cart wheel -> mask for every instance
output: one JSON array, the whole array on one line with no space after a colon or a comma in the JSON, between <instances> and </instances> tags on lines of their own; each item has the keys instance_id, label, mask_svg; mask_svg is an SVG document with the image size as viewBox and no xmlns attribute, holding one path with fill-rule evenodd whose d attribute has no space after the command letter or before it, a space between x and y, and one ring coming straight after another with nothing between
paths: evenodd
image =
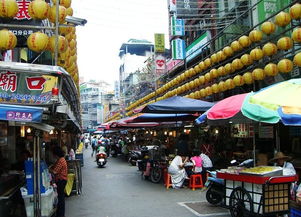
<instances>
[{"instance_id":1,"label":"cart wheel","mask_svg":"<svg viewBox=\"0 0 301 217\"><path fill-rule=\"evenodd\" d=\"M251 213L253 213L253 202L250 195L245 189L241 187L236 187L232 192L230 196L229 203L231 216L234 217L246 217L250 216Z\"/></svg>"}]
</instances>

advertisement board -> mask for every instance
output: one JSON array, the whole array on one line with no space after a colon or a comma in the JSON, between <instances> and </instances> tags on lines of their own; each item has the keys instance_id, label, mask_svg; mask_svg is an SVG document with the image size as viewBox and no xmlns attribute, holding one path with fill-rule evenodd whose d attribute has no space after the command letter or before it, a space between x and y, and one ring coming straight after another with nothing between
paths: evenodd
<instances>
[{"instance_id":1,"label":"advertisement board","mask_svg":"<svg viewBox=\"0 0 301 217\"><path fill-rule=\"evenodd\" d=\"M263 0L258 4L257 11L258 23L259 23L263 21L281 9L286 6L290 3L290 0L280 0L282 1L276 0ZM254 0L251 2L253 3ZM256 22L255 24L257 24ZM256 2L257 4L257 1Z\"/></svg>"},{"instance_id":2,"label":"advertisement board","mask_svg":"<svg viewBox=\"0 0 301 217\"><path fill-rule=\"evenodd\" d=\"M172 46L172 59L179 60L183 60L185 57L185 41L181 39L174 39L171 44Z\"/></svg>"},{"instance_id":3,"label":"advertisement board","mask_svg":"<svg viewBox=\"0 0 301 217\"><path fill-rule=\"evenodd\" d=\"M163 34L155 33L155 44L154 49L156 53L164 53L165 51L165 35Z\"/></svg>"},{"instance_id":4,"label":"advertisement board","mask_svg":"<svg viewBox=\"0 0 301 217\"><path fill-rule=\"evenodd\" d=\"M202 46L204 45L210 40L209 35L206 31L204 34L203 34L191 44L186 48L186 61L188 62L194 58L202 52Z\"/></svg>"},{"instance_id":5,"label":"advertisement board","mask_svg":"<svg viewBox=\"0 0 301 217\"><path fill-rule=\"evenodd\" d=\"M40 75L25 73L21 73L6 71L0 71L0 102L6 103L34 105L39 104L39 105L46 104L51 104L52 94L52 88L58 87L58 77L47 75Z\"/></svg>"},{"instance_id":6,"label":"advertisement board","mask_svg":"<svg viewBox=\"0 0 301 217\"><path fill-rule=\"evenodd\" d=\"M171 18L171 36L183 36L185 35L184 24L184 19L178 19L174 16L172 17Z\"/></svg>"}]
</instances>

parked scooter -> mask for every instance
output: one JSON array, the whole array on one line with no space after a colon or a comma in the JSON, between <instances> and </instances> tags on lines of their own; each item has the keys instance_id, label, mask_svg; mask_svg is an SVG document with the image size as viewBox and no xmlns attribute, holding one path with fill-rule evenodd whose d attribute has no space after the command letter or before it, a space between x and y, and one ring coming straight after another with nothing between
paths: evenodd
<instances>
[{"instance_id":1,"label":"parked scooter","mask_svg":"<svg viewBox=\"0 0 301 217\"><path fill-rule=\"evenodd\" d=\"M100 167L104 167L107 162L107 155L105 149L105 147L101 146L99 147L98 147L96 155L96 162L99 168Z\"/></svg>"},{"instance_id":2,"label":"parked scooter","mask_svg":"<svg viewBox=\"0 0 301 217\"><path fill-rule=\"evenodd\" d=\"M135 150L130 150L129 153L129 157L128 162L133 166L137 165L137 161L141 159L142 158L142 154L141 151Z\"/></svg>"}]
</instances>

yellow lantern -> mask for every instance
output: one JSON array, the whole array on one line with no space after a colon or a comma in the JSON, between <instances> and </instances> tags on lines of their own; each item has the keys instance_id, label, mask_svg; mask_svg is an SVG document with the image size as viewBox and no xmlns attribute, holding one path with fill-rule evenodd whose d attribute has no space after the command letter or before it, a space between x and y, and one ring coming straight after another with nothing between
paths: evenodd
<instances>
[{"instance_id":1,"label":"yellow lantern","mask_svg":"<svg viewBox=\"0 0 301 217\"><path fill-rule=\"evenodd\" d=\"M264 69L264 71L265 75L270 76L276 76L278 74L278 70L277 65L273 63L270 63L266 65Z\"/></svg>"},{"instance_id":2,"label":"yellow lantern","mask_svg":"<svg viewBox=\"0 0 301 217\"><path fill-rule=\"evenodd\" d=\"M218 62L225 60L226 57L223 53L223 51L219 51L218 50L217 55Z\"/></svg>"},{"instance_id":3,"label":"yellow lantern","mask_svg":"<svg viewBox=\"0 0 301 217\"><path fill-rule=\"evenodd\" d=\"M253 30L249 33L249 37L252 42L257 42L261 40L262 38L262 32L259 30Z\"/></svg>"},{"instance_id":4,"label":"yellow lantern","mask_svg":"<svg viewBox=\"0 0 301 217\"><path fill-rule=\"evenodd\" d=\"M64 23L65 21L66 15L67 17L66 9L65 7L60 5L59 8L59 18L58 20L60 24ZM50 22L55 23L56 19L56 7L55 5L51 7L48 14L48 18Z\"/></svg>"},{"instance_id":5,"label":"yellow lantern","mask_svg":"<svg viewBox=\"0 0 301 217\"><path fill-rule=\"evenodd\" d=\"M224 67L222 66L221 66L217 69L218 71L218 76L221 76L226 75L226 71Z\"/></svg>"},{"instance_id":6,"label":"yellow lantern","mask_svg":"<svg viewBox=\"0 0 301 217\"><path fill-rule=\"evenodd\" d=\"M16 1L17 0L0 0L0 17L11 18L12 18L16 16L19 10L18 5Z\"/></svg>"},{"instance_id":7,"label":"yellow lantern","mask_svg":"<svg viewBox=\"0 0 301 217\"><path fill-rule=\"evenodd\" d=\"M205 65L203 61L201 61L198 65L202 72L205 68Z\"/></svg>"},{"instance_id":8,"label":"yellow lantern","mask_svg":"<svg viewBox=\"0 0 301 217\"><path fill-rule=\"evenodd\" d=\"M293 40L289 37L284 37L280 38L277 42L277 47L281 50L288 50L292 48L293 46Z\"/></svg>"},{"instance_id":9,"label":"yellow lantern","mask_svg":"<svg viewBox=\"0 0 301 217\"><path fill-rule=\"evenodd\" d=\"M301 28L298 28L294 30L292 34L292 38L295 42L299 42L300 44L301 40Z\"/></svg>"},{"instance_id":10,"label":"yellow lantern","mask_svg":"<svg viewBox=\"0 0 301 217\"><path fill-rule=\"evenodd\" d=\"M209 86L205 88L206 94L208 96L212 95L212 88Z\"/></svg>"},{"instance_id":11,"label":"yellow lantern","mask_svg":"<svg viewBox=\"0 0 301 217\"><path fill-rule=\"evenodd\" d=\"M231 43L231 47L234 52L240 51L242 48L241 44L237 41L236 40Z\"/></svg>"},{"instance_id":12,"label":"yellow lantern","mask_svg":"<svg viewBox=\"0 0 301 217\"><path fill-rule=\"evenodd\" d=\"M76 54L77 52L76 48L75 50L74 48L72 51L71 49L71 54L72 56Z\"/></svg>"},{"instance_id":13,"label":"yellow lantern","mask_svg":"<svg viewBox=\"0 0 301 217\"><path fill-rule=\"evenodd\" d=\"M186 83L185 85L185 89L186 91L190 90L189 83Z\"/></svg>"},{"instance_id":14,"label":"yellow lantern","mask_svg":"<svg viewBox=\"0 0 301 217\"><path fill-rule=\"evenodd\" d=\"M189 84L189 88L192 89L194 88L194 84L195 85L193 81L191 81L187 84Z\"/></svg>"},{"instance_id":15,"label":"yellow lantern","mask_svg":"<svg viewBox=\"0 0 301 217\"><path fill-rule=\"evenodd\" d=\"M276 54L277 53L277 49L278 49L276 45L274 43L270 43L270 42L266 44L265 44L262 49L265 56L271 56Z\"/></svg>"},{"instance_id":16,"label":"yellow lantern","mask_svg":"<svg viewBox=\"0 0 301 217\"><path fill-rule=\"evenodd\" d=\"M189 78L189 71L187 69L184 73L185 78Z\"/></svg>"},{"instance_id":17,"label":"yellow lantern","mask_svg":"<svg viewBox=\"0 0 301 217\"><path fill-rule=\"evenodd\" d=\"M199 78L197 78L193 80L195 84L193 85L196 87L198 87L200 85L200 81Z\"/></svg>"},{"instance_id":18,"label":"yellow lantern","mask_svg":"<svg viewBox=\"0 0 301 217\"><path fill-rule=\"evenodd\" d=\"M211 76L210 73L206 73L205 76L205 81L206 83L210 81L211 80Z\"/></svg>"},{"instance_id":19,"label":"yellow lantern","mask_svg":"<svg viewBox=\"0 0 301 217\"><path fill-rule=\"evenodd\" d=\"M252 75L253 79L256 80L263 80L265 77L264 70L260 68L257 68L253 70Z\"/></svg>"},{"instance_id":20,"label":"yellow lantern","mask_svg":"<svg viewBox=\"0 0 301 217\"><path fill-rule=\"evenodd\" d=\"M64 6L65 8L69 8L71 5L71 0L60 0L59 3L60 1L60 5ZM56 4L57 0L52 0L53 4Z\"/></svg>"},{"instance_id":21,"label":"yellow lantern","mask_svg":"<svg viewBox=\"0 0 301 217\"><path fill-rule=\"evenodd\" d=\"M204 61L205 67L206 69L210 67L211 65L211 60L212 59L208 58Z\"/></svg>"},{"instance_id":22,"label":"yellow lantern","mask_svg":"<svg viewBox=\"0 0 301 217\"><path fill-rule=\"evenodd\" d=\"M183 72L180 76L181 81L185 80L185 74Z\"/></svg>"},{"instance_id":23,"label":"yellow lantern","mask_svg":"<svg viewBox=\"0 0 301 217\"><path fill-rule=\"evenodd\" d=\"M63 35L64 36L69 35L67 34L71 33L71 31L73 27L70 26L59 26L59 34ZM67 23L63 23L66 24L67 25Z\"/></svg>"},{"instance_id":24,"label":"yellow lantern","mask_svg":"<svg viewBox=\"0 0 301 217\"><path fill-rule=\"evenodd\" d=\"M190 71L190 77L194 76L196 73L197 72L193 69L195 68L191 68Z\"/></svg>"},{"instance_id":25,"label":"yellow lantern","mask_svg":"<svg viewBox=\"0 0 301 217\"><path fill-rule=\"evenodd\" d=\"M69 6L66 10L67 16L73 16L73 9L70 7Z\"/></svg>"},{"instance_id":26,"label":"yellow lantern","mask_svg":"<svg viewBox=\"0 0 301 217\"><path fill-rule=\"evenodd\" d=\"M225 81L225 85L228 90L235 88L235 85L232 79L228 79Z\"/></svg>"},{"instance_id":27,"label":"yellow lantern","mask_svg":"<svg viewBox=\"0 0 301 217\"><path fill-rule=\"evenodd\" d=\"M194 67L194 71L197 72L195 74L202 72L201 71L200 67L197 65Z\"/></svg>"},{"instance_id":28,"label":"yellow lantern","mask_svg":"<svg viewBox=\"0 0 301 217\"><path fill-rule=\"evenodd\" d=\"M199 79L200 85L203 85L205 82L205 76L200 76Z\"/></svg>"},{"instance_id":29,"label":"yellow lantern","mask_svg":"<svg viewBox=\"0 0 301 217\"><path fill-rule=\"evenodd\" d=\"M251 41L248 36L244 36L246 35L242 36L239 38L239 43L240 43L242 47L246 47L250 46L251 42Z\"/></svg>"},{"instance_id":30,"label":"yellow lantern","mask_svg":"<svg viewBox=\"0 0 301 217\"><path fill-rule=\"evenodd\" d=\"M218 77L218 73L217 69L211 69L210 72L210 77L213 78L217 78Z\"/></svg>"},{"instance_id":31,"label":"yellow lantern","mask_svg":"<svg viewBox=\"0 0 301 217\"><path fill-rule=\"evenodd\" d=\"M226 86L224 81L220 81L218 85L219 92L223 92L223 91L227 90Z\"/></svg>"},{"instance_id":32,"label":"yellow lantern","mask_svg":"<svg viewBox=\"0 0 301 217\"><path fill-rule=\"evenodd\" d=\"M240 59L243 65L247 66L252 64L253 62L253 61L252 57L248 54L243 54L245 55L242 55Z\"/></svg>"},{"instance_id":33,"label":"yellow lantern","mask_svg":"<svg viewBox=\"0 0 301 217\"><path fill-rule=\"evenodd\" d=\"M299 3L294 4L290 9L289 12L291 18L296 20L301 18L301 4Z\"/></svg>"},{"instance_id":34,"label":"yellow lantern","mask_svg":"<svg viewBox=\"0 0 301 217\"><path fill-rule=\"evenodd\" d=\"M30 3L28 7L28 11L30 16L34 19L46 19L48 15L49 8L50 8L49 4L47 3L43 0L35 0L31 2Z\"/></svg>"},{"instance_id":35,"label":"yellow lantern","mask_svg":"<svg viewBox=\"0 0 301 217\"><path fill-rule=\"evenodd\" d=\"M39 53L45 50L46 50L48 44L48 40L49 40L47 35L43 33L39 32L35 32L30 35L27 40L27 45L29 49Z\"/></svg>"},{"instance_id":36,"label":"yellow lantern","mask_svg":"<svg viewBox=\"0 0 301 217\"><path fill-rule=\"evenodd\" d=\"M235 85L236 86L240 86L244 85L244 80L242 76L240 75L236 75L233 79L233 81Z\"/></svg>"},{"instance_id":37,"label":"yellow lantern","mask_svg":"<svg viewBox=\"0 0 301 217\"><path fill-rule=\"evenodd\" d=\"M218 62L217 53L216 55L215 53L211 55L211 62L214 63Z\"/></svg>"},{"instance_id":38,"label":"yellow lantern","mask_svg":"<svg viewBox=\"0 0 301 217\"><path fill-rule=\"evenodd\" d=\"M207 96L206 90L205 89L201 89L200 91L202 99L203 98Z\"/></svg>"},{"instance_id":39,"label":"yellow lantern","mask_svg":"<svg viewBox=\"0 0 301 217\"><path fill-rule=\"evenodd\" d=\"M252 84L253 83L253 79L252 74L253 73L247 72L245 73L244 73L242 77L243 77L244 83L248 84Z\"/></svg>"},{"instance_id":40,"label":"yellow lantern","mask_svg":"<svg viewBox=\"0 0 301 217\"><path fill-rule=\"evenodd\" d=\"M68 43L64 36L58 36L58 51L59 53L63 53L67 50L68 46ZM55 47L56 36L54 35L51 37L50 38L48 44L48 49L52 52L54 52L56 48Z\"/></svg>"},{"instance_id":41,"label":"yellow lantern","mask_svg":"<svg viewBox=\"0 0 301 217\"><path fill-rule=\"evenodd\" d=\"M295 65L298 65L296 66L301 67L301 53L297 53L294 57L293 61Z\"/></svg>"},{"instance_id":42,"label":"yellow lantern","mask_svg":"<svg viewBox=\"0 0 301 217\"><path fill-rule=\"evenodd\" d=\"M218 93L219 91L218 85L217 84L213 84L211 87L213 93Z\"/></svg>"},{"instance_id":43,"label":"yellow lantern","mask_svg":"<svg viewBox=\"0 0 301 217\"><path fill-rule=\"evenodd\" d=\"M277 65L279 72L284 73L288 73L292 71L293 69L293 62L291 60L287 59L283 59L279 61Z\"/></svg>"},{"instance_id":44,"label":"yellow lantern","mask_svg":"<svg viewBox=\"0 0 301 217\"><path fill-rule=\"evenodd\" d=\"M227 46L223 49L223 54L227 57L229 57L233 55L233 51L231 47Z\"/></svg>"},{"instance_id":45,"label":"yellow lantern","mask_svg":"<svg viewBox=\"0 0 301 217\"><path fill-rule=\"evenodd\" d=\"M275 24L279 26L283 27L287 25L291 22L291 19L290 14L282 11L283 12L278 13L275 17Z\"/></svg>"},{"instance_id":46,"label":"yellow lantern","mask_svg":"<svg viewBox=\"0 0 301 217\"><path fill-rule=\"evenodd\" d=\"M252 58L254 60L261 60L259 59L263 58L263 53L261 49L260 48L256 48L254 49L250 52L251 59Z\"/></svg>"},{"instance_id":47,"label":"yellow lantern","mask_svg":"<svg viewBox=\"0 0 301 217\"><path fill-rule=\"evenodd\" d=\"M233 64L229 63L224 66L226 74L230 74L230 73L234 72L233 67L232 69L232 65Z\"/></svg>"},{"instance_id":48,"label":"yellow lantern","mask_svg":"<svg viewBox=\"0 0 301 217\"><path fill-rule=\"evenodd\" d=\"M267 22L269 21L265 22L261 25L261 28L262 32L263 32L268 35L269 35L275 32L276 28L275 24L271 22Z\"/></svg>"},{"instance_id":49,"label":"yellow lantern","mask_svg":"<svg viewBox=\"0 0 301 217\"><path fill-rule=\"evenodd\" d=\"M238 70L242 69L244 65L243 64L241 60L237 58L238 59L234 59L232 62L232 68L234 68L234 70Z\"/></svg>"},{"instance_id":50,"label":"yellow lantern","mask_svg":"<svg viewBox=\"0 0 301 217\"><path fill-rule=\"evenodd\" d=\"M10 31L6 29L2 29L1 31L0 29L0 39L1 37L0 44L0 50L10 50L14 48L15 48L15 47L17 43L17 39L13 32Z\"/></svg>"}]
</instances>

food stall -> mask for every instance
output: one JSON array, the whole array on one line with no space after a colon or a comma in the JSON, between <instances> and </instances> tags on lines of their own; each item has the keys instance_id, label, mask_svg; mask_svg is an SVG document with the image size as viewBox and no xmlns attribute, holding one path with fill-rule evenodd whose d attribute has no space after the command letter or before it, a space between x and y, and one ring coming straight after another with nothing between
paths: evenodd
<instances>
[{"instance_id":1,"label":"food stall","mask_svg":"<svg viewBox=\"0 0 301 217\"><path fill-rule=\"evenodd\" d=\"M281 167L265 166L260 166L258 167L249 168L235 167L230 167L227 169L220 170L217 174L218 178L225 180L225 192L224 205L230 210L231 216L235 217L238 216L272 216L280 214L285 214L289 213L290 188L291 184L297 180L297 176L283 176L283 171Z\"/></svg>"}]
</instances>

